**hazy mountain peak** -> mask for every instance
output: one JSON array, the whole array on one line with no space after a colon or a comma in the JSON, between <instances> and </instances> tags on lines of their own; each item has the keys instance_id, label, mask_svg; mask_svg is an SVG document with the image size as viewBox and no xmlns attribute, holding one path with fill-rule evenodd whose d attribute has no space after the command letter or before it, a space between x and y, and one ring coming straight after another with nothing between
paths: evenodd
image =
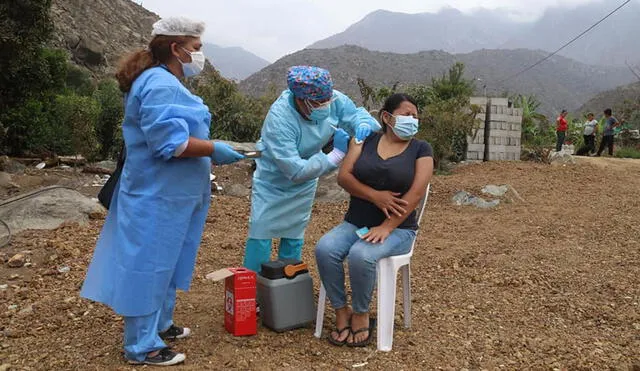
<instances>
[{"instance_id":1,"label":"hazy mountain peak","mask_svg":"<svg viewBox=\"0 0 640 371\"><path fill-rule=\"evenodd\" d=\"M436 13L407 14L380 10L371 13L342 32L313 44L310 48L330 48L350 44L359 45L371 50L401 53L412 53L424 50L440 49L453 53L465 53L481 49L512 49L521 48L553 51L572 38L615 8L615 4L605 1L585 4L577 7L558 6L547 9L539 19L526 22L518 22L511 19L511 14L504 9L478 8L467 14L451 7L442 8ZM640 29L638 18L640 2L632 2L566 49L561 54L588 64L613 65L623 66L626 60L640 63L640 49L635 47Z\"/></svg>"}]
</instances>

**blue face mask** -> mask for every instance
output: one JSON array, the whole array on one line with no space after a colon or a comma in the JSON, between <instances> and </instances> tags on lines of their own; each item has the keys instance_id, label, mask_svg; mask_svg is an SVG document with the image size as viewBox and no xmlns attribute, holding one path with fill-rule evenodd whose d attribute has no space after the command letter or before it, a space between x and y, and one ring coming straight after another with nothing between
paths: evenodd
<instances>
[{"instance_id":1,"label":"blue face mask","mask_svg":"<svg viewBox=\"0 0 640 371\"><path fill-rule=\"evenodd\" d=\"M331 106L329 102L319 107L312 107L308 101L305 101L305 103L310 112L309 119L316 121L322 121L326 119L330 116L331 110Z\"/></svg>"},{"instance_id":2,"label":"blue face mask","mask_svg":"<svg viewBox=\"0 0 640 371\"><path fill-rule=\"evenodd\" d=\"M419 120L411 116L399 116L393 116L395 119L395 125L392 129L395 135L399 138L403 140L409 140L413 138L417 134L419 126Z\"/></svg>"}]
</instances>

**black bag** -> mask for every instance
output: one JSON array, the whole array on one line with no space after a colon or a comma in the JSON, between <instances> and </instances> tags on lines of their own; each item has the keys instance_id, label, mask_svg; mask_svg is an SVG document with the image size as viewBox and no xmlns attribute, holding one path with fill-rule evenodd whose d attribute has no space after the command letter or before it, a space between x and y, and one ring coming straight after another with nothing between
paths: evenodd
<instances>
[{"instance_id":1,"label":"black bag","mask_svg":"<svg viewBox=\"0 0 640 371\"><path fill-rule=\"evenodd\" d=\"M123 148L119 155L117 163L116 168L111 176L104 185L97 196L100 203L107 209L109 209L110 203L120 178L126 157L126 147Z\"/></svg>"}]
</instances>

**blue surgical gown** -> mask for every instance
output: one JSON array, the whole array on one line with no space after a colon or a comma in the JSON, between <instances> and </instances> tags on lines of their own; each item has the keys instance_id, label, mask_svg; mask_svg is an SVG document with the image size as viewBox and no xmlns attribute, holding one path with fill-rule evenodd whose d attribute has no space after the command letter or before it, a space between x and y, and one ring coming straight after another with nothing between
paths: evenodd
<instances>
[{"instance_id":1,"label":"blue surgical gown","mask_svg":"<svg viewBox=\"0 0 640 371\"><path fill-rule=\"evenodd\" d=\"M302 239L309 219L319 177L337 168L321 150L329 141L335 130L332 126L343 128L352 136L360 123L368 123L376 131L380 129L378 122L363 108L357 108L347 96L338 91L334 91L334 99L331 104L331 115L323 121L309 121L302 117L296 109L293 94L286 89L272 106L264 122L257 148L263 154L256 161L257 167L253 177L249 238L258 239L284 238L295 239Z\"/></svg>"},{"instance_id":2,"label":"blue surgical gown","mask_svg":"<svg viewBox=\"0 0 640 371\"><path fill-rule=\"evenodd\" d=\"M155 67L144 72L135 80L126 100L123 134L127 152L125 164L81 291L81 296L108 305L118 314L125 316L144 316L159 310L172 284L183 291L189 288L210 201L210 179L211 161L209 157L189 158L174 158L175 150L191 136L208 140L211 117L207 107L200 98L190 93L175 76L162 67Z\"/></svg>"}]
</instances>

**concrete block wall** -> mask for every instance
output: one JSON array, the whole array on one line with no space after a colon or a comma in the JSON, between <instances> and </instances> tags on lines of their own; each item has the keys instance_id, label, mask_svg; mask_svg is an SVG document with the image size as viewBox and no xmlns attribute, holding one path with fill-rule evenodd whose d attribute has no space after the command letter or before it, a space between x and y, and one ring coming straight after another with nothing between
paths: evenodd
<instances>
[{"instance_id":1,"label":"concrete block wall","mask_svg":"<svg viewBox=\"0 0 640 371\"><path fill-rule=\"evenodd\" d=\"M508 106L508 100L505 98L490 98L489 144L489 160L512 160L516 161L520 160L521 144L521 134L522 110ZM481 97L471 97L471 104L475 104L481 107L481 111L477 117L482 123L474 136L468 138L467 160L483 160L485 149L485 130L486 106L487 98Z\"/></svg>"}]
</instances>

